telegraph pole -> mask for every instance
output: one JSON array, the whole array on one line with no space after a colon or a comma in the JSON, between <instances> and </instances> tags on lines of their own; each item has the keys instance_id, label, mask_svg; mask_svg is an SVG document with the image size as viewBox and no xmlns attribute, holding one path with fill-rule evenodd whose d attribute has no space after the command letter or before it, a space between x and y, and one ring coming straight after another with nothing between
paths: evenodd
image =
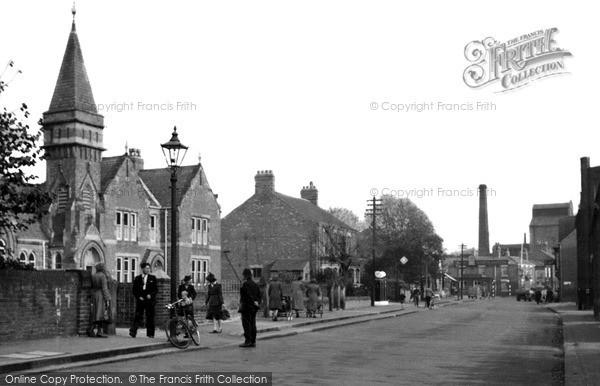
<instances>
[{"instance_id":1,"label":"telegraph pole","mask_svg":"<svg viewBox=\"0 0 600 386\"><path fill-rule=\"evenodd\" d=\"M376 282L375 271L375 261L376 229L376 218L377 214L381 214L381 199L377 199L374 195L371 200L367 200L368 204L368 207L366 211L366 215L372 215L372 257L373 279L373 283L371 291L371 306L374 307L375 305L375 286Z\"/></svg>"},{"instance_id":2,"label":"telegraph pole","mask_svg":"<svg viewBox=\"0 0 600 386\"><path fill-rule=\"evenodd\" d=\"M464 265L464 249L465 245L463 244L461 244L461 259L460 278L460 299L463 300L463 283Z\"/></svg>"}]
</instances>

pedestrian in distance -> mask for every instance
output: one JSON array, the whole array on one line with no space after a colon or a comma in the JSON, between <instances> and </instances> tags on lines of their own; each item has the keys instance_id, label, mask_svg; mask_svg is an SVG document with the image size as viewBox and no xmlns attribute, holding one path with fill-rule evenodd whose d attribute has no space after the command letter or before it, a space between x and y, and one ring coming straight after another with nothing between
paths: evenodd
<instances>
[{"instance_id":1,"label":"pedestrian in distance","mask_svg":"<svg viewBox=\"0 0 600 386\"><path fill-rule=\"evenodd\" d=\"M279 311L283 306L282 302L283 294L282 285L277 276L272 276L271 280L269 284L268 292L269 302L269 307L271 315L273 321L277 321Z\"/></svg>"},{"instance_id":2,"label":"pedestrian in distance","mask_svg":"<svg viewBox=\"0 0 600 386\"><path fill-rule=\"evenodd\" d=\"M141 264L142 274L135 277L133 284L133 294L136 300L135 317L129 332L129 335L134 338L136 337L138 328L145 313L147 334L147 338L154 338L155 328L154 320L155 316L155 302L158 291L157 281L155 276L150 274L150 264L146 262Z\"/></svg>"},{"instance_id":3,"label":"pedestrian in distance","mask_svg":"<svg viewBox=\"0 0 600 386\"><path fill-rule=\"evenodd\" d=\"M304 285L302 282L302 277L298 277L296 281L292 282L292 310L296 312L296 317L300 317L299 312L304 309Z\"/></svg>"},{"instance_id":4,"label":"pedestrian in distance","mask_svg":"<svg viewBox=\"0 0 600 386\"><path fill-rule=\"evenodd\" d=\"M416 287L411 293L411 300L413 300L415 307L418 307L419 305L419 298L421 294L421 293L418 287Z\"/></svg>"},{"instance_id":5,"label":"pedestrian in distance","mask_svg":"<svg viewBox=\"0 0 600 386\"><path fill-rule=\"evenodd\" d=\"M426 306L428 309L432 309L432 299L434 295L433 291L428 287L425 290L425 296Z\"/></svg>"},{"instance_id":6,"label":"pedestrian in distance","mask_svg":"<svg viewBox=\"0 0 600 386\"><path fill-rule=\"evenodd\" d=\"M399 299L401 307L401 310L404 310L404 304L406 296L404 292L402 292L401 294L400 292Z\"/></svg>"},{"instance_id":7,"label":"pedestrian in distance","mask_svg":"<svg viewBox=\"0 0 600 386\"><path fill-rule=\"evenodd\" d=\"M96 266L96 271L92 276L92 287L93 321L90 326L87 333L91 337L96 337L107 338L107 336L104 332L106 328L111 321L110 314L111 316L111 297L108 287L108 283L111 279L103 263L98 263Z\"/></svg>"},{"instance_id":8,"label":"pedestrian in distance","mask_svg":"<svg viewBox=\"0 0 600 386\"><path fill-rule=\"evenodd\" d=\"M540 304L542 300L542 294L540 289L536 289L535 294L535 300L537 304Z\"/></svg>"},{"instance_id":9,"label":"pedestrian in distance","mask_svg":"<svg viewBox=\"0 0 600 386\"><path fill-rule=\"evenodd\" d=\"M256 325L256 315L258 311L262 295L259 286L252 279L252 273L250 269L246 268L243 272L244 281L240 289L240 305L238 310L241 315L242 324L244 332L245 342L238 347L246 348L255 347L257 330Z\"/></svg>"},{"instance_id":10,"label":"pedestrian in distance","mask_svg":"<svg viewBox=\"0 0 600 386\"><path fill-rule=\"evenodd\" d=\"M307 315L316 318L316 311L318 310L320 303L321 290L315 279L312 279L307 287L306 293L308 297L307 308Z\"/></svg>"},{"instance_id":11,"label":"pedestrian in distance","mask_svg":"<svg viewBox=\"0 0 600 386\"><path fill-rule=\"evenodd\" d=\"M222 292L222 287L220 283L217 283L217 280L213 273L209 273L205 280L209 282L205 302L208 307L206 319L213 321L213 331L210 333L222 333L221 322L223 317L222 310L224 302Z\"/></svg>"}]
</instances>

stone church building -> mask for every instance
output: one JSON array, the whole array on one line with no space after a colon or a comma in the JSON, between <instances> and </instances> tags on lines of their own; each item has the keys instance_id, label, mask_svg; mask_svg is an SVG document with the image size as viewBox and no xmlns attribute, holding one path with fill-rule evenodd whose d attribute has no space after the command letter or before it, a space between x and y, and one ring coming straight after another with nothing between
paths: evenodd
<instances>
[{"instance_id":1,"label":"stone church building","mask_svg":"<svg viewBox=\"0 0 600 386\"><path fill-rule=\"evenodd\" d=\"M120 282L131 282L140 269L140 263L148 262L157 276L166 277L171 252L170 215L171 206L170 185L170 171L166 169L144 169L144 162L139 149L126 149L124 155L103 158L104 117L98 113L87 74L74 20L49 109L43 115L42 126L44 138L43 146L46 156L46 180L42 187L55 195L48 214L41 222L32 225L25 231L15 234L5 231L0 234L0 247L25 263L31 263L38 269L91 269L96 263L104 262L113 277ZM221 229L220 208L207 180L203 166L199 164L181 167L178 172L179 246L179 278L192 273L194 282L201 283L209 271L220 277L221 263Z\"/></svg>"}]
</instances>

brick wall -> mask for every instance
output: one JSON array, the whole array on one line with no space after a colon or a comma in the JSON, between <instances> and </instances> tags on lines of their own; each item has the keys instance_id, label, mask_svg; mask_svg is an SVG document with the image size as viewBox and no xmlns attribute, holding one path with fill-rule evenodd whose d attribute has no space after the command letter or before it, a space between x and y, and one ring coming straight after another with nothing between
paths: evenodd
<instances>
[{"instance_id":1,"label":"brick wall","mask_svg":"<svg viewBox=\"0 0 600 386\"><path fill-rule=\"evenodd\" d=\"M129 328L134 320L135 312L135 299L132 292L133 283L118 283L117 290L116 327ZM155 311L155 327L162 329L166 321L169 317L169 312L165 307L170 301L170 279L157 279L158 289L158 293L156 298ZM145 327L145 317L140 327Z\"/></svg>"},{"instance_id":2,"label":"brick wall","mask_svg":"<svg viewBox=\"0 0 600 386\"><path fill-rule=\"evenodd\" d=\"M69 336L85 333L89 323L91 293L90 288L90 274L85 271L28 271L0 270L0 310L0 341L33 339L57 336Z\"/></svg>"}]
</instances>

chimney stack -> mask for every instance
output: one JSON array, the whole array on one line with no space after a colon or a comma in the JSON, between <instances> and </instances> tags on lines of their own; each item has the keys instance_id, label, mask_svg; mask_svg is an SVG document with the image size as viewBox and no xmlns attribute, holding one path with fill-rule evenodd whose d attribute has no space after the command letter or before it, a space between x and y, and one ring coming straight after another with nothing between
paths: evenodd
<instances>
[{"instance_id":1,"label":"chimney stack","mask_svg":"<svg viewBox=\"0 0 600 386\"><path fill-rule=\"evenodd\" d=\"M482 183L479 187L479 197L480 201L479 212L479 246L478 251L480 256L490 256L489 245L489 234L488 221L487 198L487 186Z\"/></svg>"},{"instance_id":2,"label":"chimney stack","mask_svg":"<svg viewBox=\"0 0 600 386\"><path fill-rule=\"evenodd\" d=\"M144 161L141 157L141 153L140 149L134 148L129 148L128 151L128 155L132 162L136 171L138 171L143 170L144 166Z\"/></svg>"},{"instance_id":3,"label":"chimney stack","mask_svg":"<svg viewBox=\"0 0 600 386\"><path fill-rule=\"evenodd\" d=\"M275 192L274 187L274 175L272 170L263 170L261 171L257 171L255 178L255 194L259 195L266 194L272 194Z\"/></svg>"},{"instance_id":4,"label":"chimney stack","mask_svg":"<svg viewBox=\"0 0 600 386\"><path fill-rule=\"evenodd\" d=\"M318 191L316 187L313 183L312 180L309 185L310 186L307 186L303 187L300 194L301 198L309 201L316 206L318 206Z\"/></svg>"}]
</instances>

